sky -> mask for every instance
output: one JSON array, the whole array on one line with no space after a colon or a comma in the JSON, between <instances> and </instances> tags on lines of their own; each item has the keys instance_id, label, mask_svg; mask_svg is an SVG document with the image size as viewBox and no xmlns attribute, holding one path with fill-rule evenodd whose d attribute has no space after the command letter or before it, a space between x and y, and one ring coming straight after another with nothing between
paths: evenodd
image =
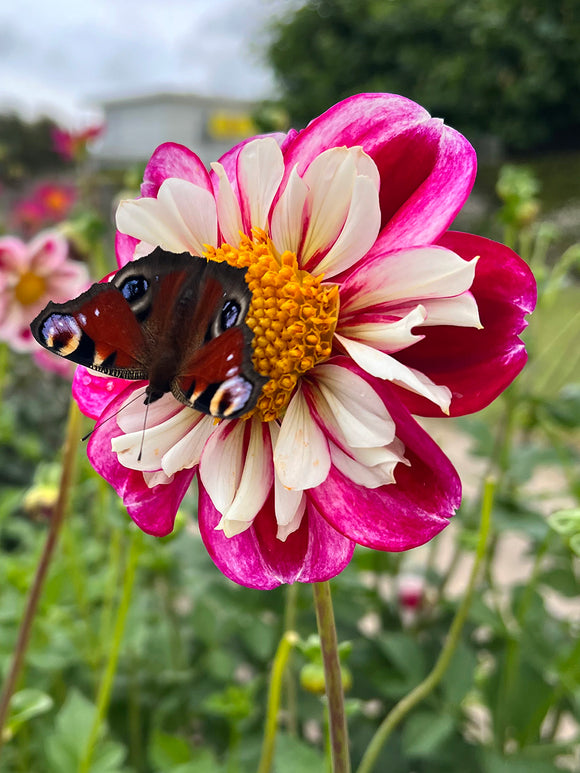
<instances>
[{"instance_id":1,"label":"sky","mask_svg":"<svg viewBox=\"0 0 580 773\"><path fill-rule=\"evenodd\" d=\"M100 101L111 98L169 90L254 99L272 96L274 87L272 76L260 56L266 37L266 26L273 13L283 11L297 0L288 0L17 0L0 0L0 109L16 109L28 118L47 113L72 129L89 121Z\"/></svg>"}]
</instances>

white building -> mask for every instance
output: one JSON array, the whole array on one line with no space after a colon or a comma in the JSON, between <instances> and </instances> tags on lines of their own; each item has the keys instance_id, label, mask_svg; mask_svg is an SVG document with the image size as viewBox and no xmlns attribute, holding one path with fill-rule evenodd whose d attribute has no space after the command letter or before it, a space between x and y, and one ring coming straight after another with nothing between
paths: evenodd
<instances>
[{"instance_id":1,"label":"white building","mask_svg":"<svg viewBox=\"0 0 580 773\"><path fill-rule=\"evenodd\" d=\"M256 103L243 100L202 96L182 93L157 93L106 101L102 105L104 111L105 131L92 155L99 165L106 167L122 167L147 160L159 144L170 141L180 143L192 149L207 165L241 140L256 133L251 116Z\"/></svg>"}]
</instances>

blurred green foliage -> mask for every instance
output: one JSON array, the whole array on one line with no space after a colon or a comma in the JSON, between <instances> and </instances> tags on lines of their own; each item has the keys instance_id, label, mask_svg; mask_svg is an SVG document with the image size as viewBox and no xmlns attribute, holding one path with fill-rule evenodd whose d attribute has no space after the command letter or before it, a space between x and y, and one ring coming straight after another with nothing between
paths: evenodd
<instances>
[{"instance_id":1,"label":"blurred green foliage","mask_svg":"<svg viewBox=\"0 0 580 773\"><path fill-rule=\"evenodd\" d=\"M34 121L28 121L16 114L0 114L0 182L7 185L16 185L33 177L47 172L54 171L70 166L53 149L52 131L56 128L57 124L51 119L45 116Z\"/></svg>"},{"instance_id":2,"label":"blurred green foliage","mask_svg":"<svg viewBox=\"0 0 580 773\"><path fill-rule=\"evenodd\" d=\"M578 147L580 140L580 1L574 0L422 0L310 0L297 9L293 8L272 24L266 56L275 73L281 94L276 104L286 110L292 124L302 125L342 98L364 91L403 93L472 138L490 134L500 139L509 150L520 151L542 148ZM266 120L274 114L272 104L265 111Z\"/></svg>"}]
</instances>

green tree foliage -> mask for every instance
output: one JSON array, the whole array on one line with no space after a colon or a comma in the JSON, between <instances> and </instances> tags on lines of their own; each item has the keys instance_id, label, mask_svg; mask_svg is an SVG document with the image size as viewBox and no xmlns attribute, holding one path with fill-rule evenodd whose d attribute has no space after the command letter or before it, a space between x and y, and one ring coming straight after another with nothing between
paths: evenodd
<instances>
[{"instance_id":1,"label":"green tree foliage","mask_svg":"<svg viewBox=\"0 0 580 773\"><path fill-rule=\"evenodd\" d=\"M62 168L66 163L53 149L52 131L57 126L50 118L43 117L31 122L26 121L16 114L0 115L0 181L9 185L17 183L23 179L28 179L32 176Z\"/></svg>"},{"instance_id":2,"label":"green tree foliage","mask_svg":"<svg viewBox=\"0 0 580 773\"><path fill-rule=\"evenodd\" d=\"M280 84L280 105L287 110L294 124L303 124L335 102L354 93L365 91L389 91L404 94L424 105L432 113L471 136L493 133L511 149L520 151L543 147L576 146L580 145L580 0L310 0L304 5L273 22L267 56Z\"/></svg>"}]
</instances>

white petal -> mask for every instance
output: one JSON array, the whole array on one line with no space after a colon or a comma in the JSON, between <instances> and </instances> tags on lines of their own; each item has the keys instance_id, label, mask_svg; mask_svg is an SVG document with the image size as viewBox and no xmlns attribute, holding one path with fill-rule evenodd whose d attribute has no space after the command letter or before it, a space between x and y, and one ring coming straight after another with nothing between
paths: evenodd
<instances>
[{"instance_id":1,"label":"white petal","mask_svg":"<svg viewBox=\"0 0 580 773\"><path fill-rule=\"evenodd\" d=\"M291 531L286 531L284 541L289 534L298 527L306 506L306 497L303 491L297 490L291 490L283 486L277 474L274 477L275 509L276 520L279 526L278 535L280 534L280 527L286 527L290 524L296 521L297 516L299 516L298 523ZM273 421L268 423L271 437L272 447L275 447L280 433L280 426Z\"/></svg>"},{"instance_id":2,"label":"white petal","mask_svg":"<svg viewBox=\"0 0 580 773\"><path fill-rule=\"evenodd\" d=\"M290 402L282 422L278 439L274 451L274 465L281 482L286 488L302 490L317 486L325 480L330 469L330 457L327 439L312 417L305 399L299 388Z\"/></svg>"},{"instance_id":3,"label":"white petal","mask_svg":"<svg viewBox=\"0 0 580 773\"><path fill-rule=\"evenodd\" d=\"M299 505L294 514L291 520L284 524L279 523L277 531L277 539L283 542L285 542L288 536L299 528L306 509L306 496L303 491L300 496Z\"/></svg>"},{"instance_id":4,"label":"white petal","mask_svg":"<svg viewBox=\"0 0 580 773\"><path fill-rule=\"evenodd\" d=\"M200 413L195 424L162 458L162 468L167 475L172 475L179 470L191 468L199 464L203 450L208 439L216 431L217 426L214 418Z\"/></svg>"},{"instance_id":5,"label":"white petal","mask_svg":"<svg viewBox=\"0 0 580 773\"><path fill-rule=\"evenodd\" d=\"M477 303L473 295L469 292L465 292L460 295L450 298L438 299L431 299L424 301L427 316L422 326L445 325L451 325L461 327L472 327L480 329L483 327L480 320Z\"/></svg>"},{"instance_id":6,"label":"white petal","mask_svg":"<svg viewBox=\"0 0 580 773\"><path fill-rule=\"evenodd\" d=\"M372 447L390 443L395 435L395 425L380 397L364 379L346 368L326 363L314 369L312 375L348 445L354 447Z\"/></svg>"},{"instance_id":7,"label":"white petal","mask_svg":"<svg viewBox=\"0 0 580 773\"><path fill-rule=\"evenodd\" d=\"M383 351L392 353L408 347L424 337L411 332L413 328L425 322L427 315L426 307L422 304L413 308L401 319L391 322L372 322L338 326L337 330L340 335L372 345Z\"/></svg>"},{"instance_id":8,"label":"white petal","mask_svg":"<svg viewBox=\"0 0 580 773\"><path fill-rule=\"evenodd\" d=\"M143 430L145 423L145 414L147 414L147 426L157 425L167 420L180 410L185 408L171 393L167 393L147 407L144 403L146 393L145 388L132 393L130 397L126 399L116 417L117 424L125 434ZM101 376L96 372L91 372L91 376ZM192 421L195 414L192 411Z\"/></svg>"},{"instance_id":9,"label":"white petal","mask_svg":"<svg viewBox=\"0 0 580 773\"><path fill-rule=\"evenodd\" d=\"M354 184L357 176L354 158L347 147L328 149L315 158L306 171L303 178L310 190L307 200L307 208L308 224L301 252L301 264L305 265L313 255L329 248L337 238L346 221L351 202Z\"/></svg>"},{"instance_id":10,"label":"white petal","mask_svg":"<svg viewBox=\"0 0 580 773\"><path fill-rule=\"evenodd\" d=\"M219 226L224 239L228 243L234 246L238 244L240 240L240 232L243 231L243 225L240 206L231 184L226 174L224 167L219 162L212 162L211 167L218 178L218 191L216 199L217 211Z\"/></svg>"},{"instance_id":11,"label":"white petal","mask_svg":"<svg viewBox=\"0 0 580 773\"><path fill-rule=\"evenodd\" d=\"M136 245L132 260L135 260L148 255L156 249L156 246L145 241L141 241Z\"/></svg>"},{"instance_id":12,"label":"white petal","mask_svg":"<svg viewBox=\"0 0 580 773\"><path fill-rule=\"evenodd\" d=\"M121 201L117 211L117 226L120 231L172 252L182 252L187 251L195 255L202 255L206 243L217 247L217 216L215 199L210 192L188 181L170 177L164 181L160 187L156 198L145 198Z\"/></svg>"},{"instance_id":13,"label":"white petal","mask_svg":"<svg viewBox=\"0 0 580 773\"><path fill-rule=\"evenodd\" d=\"M217 510L222 514L227 511L233 501L241 479L244 461L243 453L244 431L244 421L236 421L232 429L231 422L222 421L207 441L202 453L199 470L200 478L212 501Z\"/></svg>"},{"instance_id":14,"label":"white petal","mask_svg":"<svg viewBox=\"0 0 580 773\"><path fill-rule=\"evenodd\" d=\"M156 471L145 471L142 473L144 482L149 488L153 488L158 485L167 485L173 481L173 476L167 476L161 469Z\"/></svg>"},{"instance_id":15,"label":"white petal","mask_svg":"<svg viewBox=\"0 0 580 773\"><path fill-rule=\"evenodd\" d=\"M193 418L191 409L185 408L168 419L155 426L122 435L112 438L111 443L112 451L117 454L118 461L125 467L136 470L152 471L161 469L163 456L168 452L171 447L181 439L190 426Z\"/></svg>"},{"instance_id":16,"label":"white petal","mask_svg":"<svg viewBox=\"0 0 580 773\"><path fill-rule=\"evenodd\" d=\"M381 218L378 190L373 181L367 177L360 176L355 179L351 201L346 221L338 238L329 251L315 267L317 274L324 273L326 279L336 275L353 265L368 252L374 243L380 230Z\"/></svg>"},{"instance_id":17,"label":"white petal","mask_svg":"<svg viewBox=\"0 0 580 773\"><path fill-rule=\"evenodd\" d=\"M245 456L242 475L233 500L229 508L222 512L222 518L217 528L223 529L225 535L229 537L240 532L240 524L245 523L248 527L264 505L272 486L274 473L272 459L271 446L269 442L265 442L264 438L262 422L254 418L250 423L250 435L248 447ZM233 531L230 531L230 521L233 525ZM247 425L244 421L239 423Z\"/></svg>"},{"instance_id":18,"label":"white petal","mask_svg":"<svg viewBox=\"0 0 580 773\"><path fill-rule=\"evenodd\" d=\"M332 462L335 467L350 480L354 483L369 488L377 488L384 485L388 485L395 482L394 470L399 460L372 466L368 466L344 453L339 447L332 443L330 445Z\"/></svg>"},{"instance_id":19,"label":"white petal","mask_svg":"<svg viewBox=\"0 0 580 773\"><path fill-rule=\"evenodd\" d=\"M257 139L247 143L240 152L238 158L238 180L240 187L240 194L247 208L246 213L250 217L251 226L268 230L268 217L272 203L283 177L284 171L284 162L281 149L275 139L271 137Z\"/></svg>"},{"instance_id":20,"label":"white petal","mask_svg":"<svg viewBox=\"0 0 580 773\"><path fill-rule=\"evenodd\" d=\"M291 172L285 189L274 207L271 218L271 235L273 242L280 254L287 250L297 254L301 243L304 218L304 206L308 192L308 186L298 174L295 166Z\"/></svg>"},{"instance_id":21,"label":"white petal","mask_svg":"<svg viewBox=\"0 0 580 773\"><path fill-rule=\"evenodd\" d=\"M344 347L348 353L358 365L371 375L387 380L425 397L439 406L443 412L448 414L451 397L451 392L447 387L434 384L428 377L416 370L408 367L399 362L391 356L369 346L335 334L336 338Z\"/></svg>"},{"instance_id":22,"label":"white petal","mask_svg":"<svg viewBox=\"0 0 580 773\"><path fill-rule=\"evenodd\" d=\"M478 257L467 262L451 251L441 247L432 246L405 250L389 254L384 260L376 260L353 276L352 283L346 282L345 287L348 291L348 297L341 308L344 313L391 301L414 300L449 297L461 294L470 288L473 282ZM351 296L351 283L354 291Z\"/></svg>"}]
</instances>

